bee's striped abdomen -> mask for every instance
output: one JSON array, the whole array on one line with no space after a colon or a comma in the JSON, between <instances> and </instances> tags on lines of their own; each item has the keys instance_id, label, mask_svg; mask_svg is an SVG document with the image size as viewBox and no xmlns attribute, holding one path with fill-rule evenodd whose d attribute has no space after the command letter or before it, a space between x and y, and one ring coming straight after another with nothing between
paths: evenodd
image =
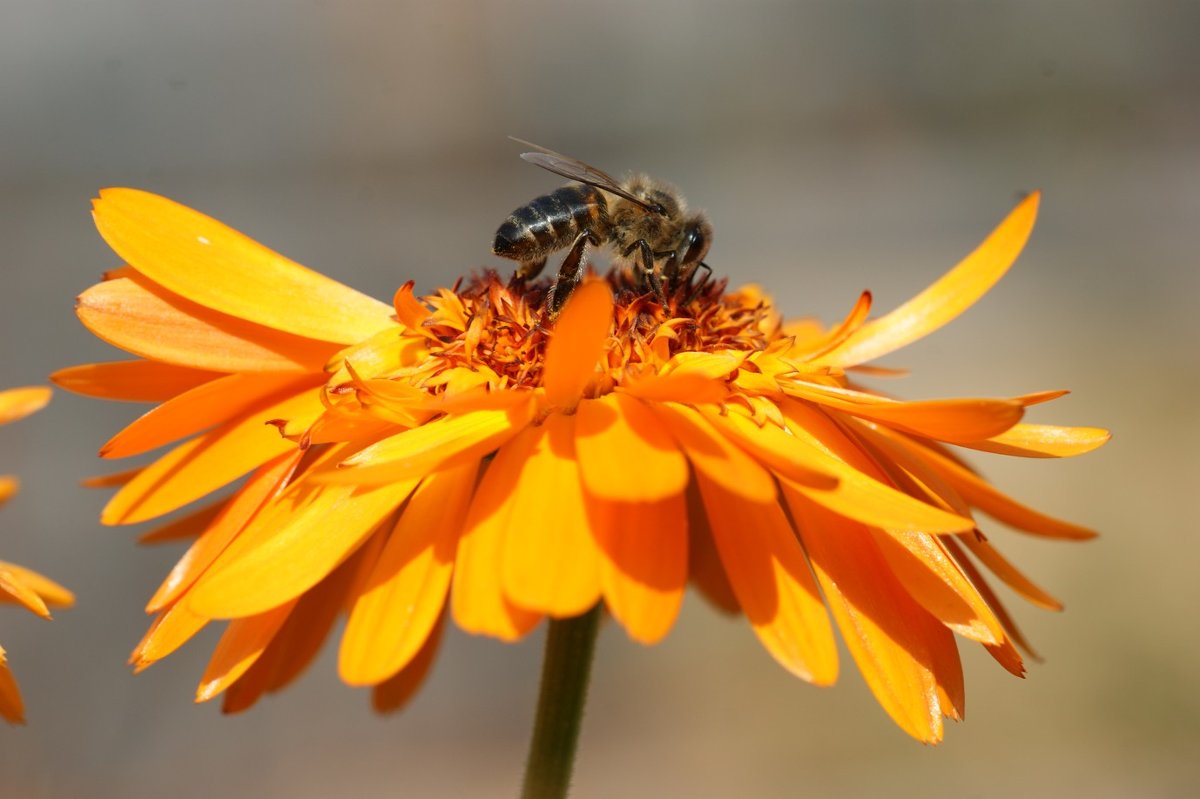
<instances>
[{"instance_id":1,"label":"bee's striped abdomen","mask_svg":"<svg viewBox=\"0 0 1200 799\"><path fill-rule=\"evenodd\" d=\"M521 261L535 260L570 245L579 232L586 229L600 234L607 226L606 206L603 194L595 188L587 185L572 184L537 198L514 211L497 230L492 251L497 255Z\"/></svg>"}]
</instances>

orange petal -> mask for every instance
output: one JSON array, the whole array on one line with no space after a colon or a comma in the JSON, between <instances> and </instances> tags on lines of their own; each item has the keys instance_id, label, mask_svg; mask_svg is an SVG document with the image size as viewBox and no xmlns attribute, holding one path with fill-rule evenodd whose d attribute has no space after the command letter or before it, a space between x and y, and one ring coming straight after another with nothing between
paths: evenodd
<instances>
[{"instance_id":1,"label":"orange petal","mask_svg":"<svg viewBox=\"0 0 1200 799\"><path fill-rule=\"evenodd\" d=\"M0 716L12 724L24 724L24 706L18 687L6 661L4 650L0 647Z\"/></svg>"},{"instance_id":2,"label":"orange petal","mask_svg":"<svg viewBox=\"0 0 1200 799\"><path fill-rule=\"evenodd\" d=\"M515 641L530 631L542 616L517 607L506 598L501 583L501 560L512 513L512 502L522 470L542 434L541 428L526 428L503 445L487 467L472 500L458 548L451 591L452 615L457 625L468 633L489 635L505 641Z\"/></svg>"},{"instance_id":3,"label":"orange petal","mask_svg":"<svg viewBox=\"0 0 1200 799\"><path fill-rule=\"evenodd\" d=\"M500 410L484 410L440 418L413 429L403 431L360 450L340 464L343 468L326 477L331 481L370 484L423 477L443 464L478 460L494 451L532 420L534 408L531 394L528 399L511 408Z\"/></svg>"},{"instance_id":4,"label":"orange petal","mask_svg":"<svg viewBox=\"0 0 1200 799\"><path fill-rule=\"evenodd\" d=\"M82 487L95 489L122 486L127 484L145 470L145 466L134 467L134 468L108 474L92 476L79 481Z\"/></svg>"},{"instance_id":5,"label":"orange petal","mask_svg":"<svg viewBox=\"0 0 1200 799\"><path fill-rule=\"evenodd\" d=\"M73 593L58 583L28 568L0 560L0 573L6 572L18 582L34 592L47 605L55 607L70 607L74 605L75 598Z\"/></svg>"},{"instance_id":6,"label":"orange petal","mask_svg":"<svg viewBox=\"0 0 1200 799\"><path fill-rule=\"evenodd\" d=\"M828 457L806 445L796 437L772 423L758 424L741 413L721 413L715 406L700 409L703 416L719 431L751 455L756 460L780 475L812 487L824 490L834 490L840 481L828 471L822 470Z\"/></svg>"},{"instance_id":7,"label":"orange petal","mask_svg":"<svg viewBox=\"0 0 1200 799\"><path fill-rule=\"evenodd\" d=\"M345 344L360 342L391 322L391 307L293 262L214 219L162 197L134 189L116 188L102 190L98 199L93 201L93 215L99 232L112 249L137 270L173 292L219 312L303 337Z\"/></svg>"},{"instance_id":8,"label":"orange petal","mask_svg":"<svg viewBox=\"0 0 1200 799\"><path fill-rule=\"evenodd\" d=\"M775 501L751 502L700 472L697 481L718 551L731 585L741 607L763 645L777 661L796 676L818 685L832 685L837 678L837 652L829 618L805 556L780 506Z\"/></svg>"},{"instance_id":9,"label":"orange petal","mask_svg":"<svg viewBox=\"0 0 1200 799\"><path fill-rule=\"evenodd\" d=\"M122 458L144 453L251 412L278 395L293 395L324 383L320 376L285 374L232 374L204 384L173 398L144 414L107 442L99 451L102 458Z\"/></svg>"},{"instance_id":10,"label":"orange petal","mask_svg":"<svg viewBox=\"0 0 1200 799\"><path fill-rule=\"evenodd\" d=\"M210 701L239 679L254 663L266 648L292 611L295 602L291 602L258 615L246 618L235 619L229 623L216 648L197 689L196 702Z\"/></svg>"},{"instance_id":11,"label":"orange petal","mask_svg":"<svg viewBox=\"0 0 1200 799\"><path fill-rule=\"evenodd\" d=\"M687 461L670 436L661 426L654 414L640 400L617 393L611 393L595 400L584 400L578 406L576 416L576 447L584 486L591 495L613 501L636 502L653 502L682 494L688 478Z\"/></svg>"},{"instance_id":12,"label":"orange petal","mask_svg":"<svg viewBox=\"0 0 1200 799\"><path fill-rule=\"evenodd\" d=\"M937 619L959 635L986 644L1000 644L1005 638L1002 625L986 602L946 551L940 537L918 532L888 533L876 530L877 545L893 572L910 595Z\"/></svg>"},{"instance_id":13,"label":"orange petal","mask_svg":"<svg viewBox=\"0 0 1200 799\"><path fill-rule=\"evenodd\" d=\"M237 713L251 708L264 693L280 690L303 673L318 653L344 608L365 563L373 563L381 548L383 537L377 534L353 556L336 569L331 575L301 597L267 647L246 673L225 691L222 703L222 713Z\"/></svg>"},{"instance_id":14,"label":"orange petal","mask_svg":"<svg viewBox=\"0 0 1200 799\"><path fill-rule=\"evenodd\" d=\"M686 495L688 518L688 573L693 584L714 607L725 613L733 615L739 614L741 610L717 550L709 521L697 486L694 480L689 483Z\"/></svg>"},{"instance_id":15,"label":"orange petal","mask_svg":"<svg viewBox=\"0 0 1200 799\"><path fill-rule=\"evenodd\" d=\"M1003 604L995 594L984 575L979 572L972 562L959 551L954 551L963 570L971 579L980 593L993 609L996 615L1001 621L1010 640L1021 648L1035 660L1041 660L1010 616ZM1011 654L989 647L984 647L1007 669L1012 671ZM1017 676L1023 676L1023 670ZM951 547L955 542L951 541Z\"/></svg>"},{"instance_id":16,"label":"orange petal","mask_svg":"<svg viewBox=\"0 0 1200 799\"><path fill-rule=\"evenodd\" d=\"M840 345L819 358L821 363L838 366L849 366L866 362L899 349L931 333L955 318L979 299L1003 276L1022 250L1033 228L1041 195L1035 191L1019 204L982 244L949 272L920 294L879 319L866 323Z\"/></svg>"},{"instance_id":17,"label":"orange petal","mask_svg":"<svg viewBox=\"0 0 1200 799\"><path fill-rule=\"evenodd\" d=\"M673 625L682 603L688 575L688 515L684 494L680 493L654 502L635 503L612 502L588 496L588 512L599 548L601 585L608 609L632 639L644 644L654 644L663 638Z\"/></svg>"},{"instance_id":18,"label":"orange petal","mask_svg":"<svg viewBox=\"0 0 1200 799\"><path fill-rule=\"evenodd\" d=\"M876 395L833 386L824 386L797 380L780 384L789 395L833 408L862 418L869 419L918 435L955 443L974 442L1000 434L1017 424L1024 414L1024 405L1017 399L966 398L919 401L897 401Z\"/></svg>"},{"instance_id":19,"label":"orange petal","mask_svg":"<svg viewBox=\"0 0 1200 799\"><path fill-rule=\"evenodd\" d=\"M235 480L260 464L296 448L294 443L280 437L277 430L266 424L272 419L314 416L322 410L318 392L310 390L286 399L251 415L230 422L178 446L147 467L120 490L108 503L101 515L101 522L106 525L129 524L155 518L179 508Z\"/></svg>"},{"instance_id":20,"label":"orange petal","mask_svg":"<svg viewBox=\"0 0 1200 799\"><path fill-rule=\"evenodd\" d=\"M822 332L818 326L816 330L806 329L803 325L803 319L795 328L785 329L785 333L794 333L797 337L796 345L788 350L788 357L810 359L815 358L834 349L841 344L863 325L870 311L872 303L872 294L868 291L863 291L852 309L840 324L826 332Z\"/></svg>"},{"instance_id":21,"label":"orange petal","mask_svg":"<svg viewBox=\"0 0 1200 799\"><path fill-rule=\"evenodd\" d=\"M1014 528L1044 537L1075 540L1085 540L1095 537L1095 531L1048 516L1019 503L996 489L977 475L950 459L926 447L924 456L961 495L969 503L981 511Z\"/></svg>"},{"instance_id":22,"label":"orange petal","mask_svg":"<svg viewBox=\"0 0 1200 799\"><path fill-rule=\"evenodd\" d=\"M791 434L812 450L822 454L821 469L839 478L837 486L830 490L815 489L793 481L780 474L781 478L805 496L839 514L866 524L887 529L923 531L933 533L960 532L974 528L974 522L923 502L891 487L864 472L863 455L821 411L795 401L784 403L783 409Z\"/></svg>"},{"instance_id":23,"label":"orange petal","mask_svg":"<svg viewBox=\"0 0 1200 799\"><path fill-rule=\"evenodd\" d=\"M339 649L339 675L349 685L372 685L384 681L402 669L419 653L441 615L449 588L457 544L478 470L478 461L437 472L426 478L410 499L353 606Z\"/></svg>"},{"instance_id":24,"label":"orange petal","mask_svg":"<svg viewBox=\"0 0 1200 799\"><path fill-rule=\"evenodd\" d=\"M438 622L415 657L399 672L386 681L375 686L372 692L372 705L375 711L381 713L393 713L405 707L424 681L436 657L443 636L444 622Z\"/></svg>"},{"instance_id":25,"label":"orange petal","mask_svg":"<svg viewBox=\"0 0 1200 799\"><path fill-rule=\"evenodd\" d=\"M302 452L294 451L281 455L259 468L231 498L220 505L220 513L176 564L149 602L146 608L147 612L153 613L175 602L216 559L237 536L269 499L280 491L302 458Z\"/></svg>"},{"instance_id":26,"label":"orange petal","mask_svg":"<svg viewBox=\"0 0 1200 799\"><path fill-rule=\"evenodd\" d=\"M934 650L953 645L952 634L914 601L893 574L869 531L862 525L831 512L785 485L783 492L804 545L847 647L880 705L905 732L923 742L935 743L941 739L943 730L939 684L933 666Z\"/></svg>"},{"instance_id":27,"label":"orange petal","mask_svg":"<svg viewBox=\"0 0 1200 799\"><path fill-rule=\"evenodd\" d=\"M575 417L552 413L545 421L531 451L521 467L515 490L506 505L506 525L501 563L503 592L511 602L526 609L560 618L582 614L600 599L599 553L586 512L585 501L575 454Z\"/></svg>"},{"instance_id":28,"label":"orange petal","mask_svg":"<svg viewBox=\"0 0 1200 799\"><path fill-rule=\"evenodd\" d=\"M144 402L162 402L219 377L221 373L153 361L131 360L81 365L60 370L49 376L56 385L77 394L105 399Z\"/></svg>"},{"instance_id":29,"label":"orange petal","mask_svg":"<svg viewBox=\"0 0 1200 799\"><path fill-rule=\"evenodd\" d=\"M28 586L15 575L0 565L0 601L11 601L21 605L42 618L49 619L51 615L44 601L32 588Z\"/></svg>"},{"instance_id":30,"label":"orange petal","mask_svg":"<svg viewBox=\"0 0 1200 799\"><path fill-rule=\"evenodd\" d=\"M226 498L202 507L181 516L167 523L138 536L137 540L139 544L157 544L197 538L205 532L216 518L227 506L230 500Z\"/></svg>"},{"instance_id":31,"label":"orange petal","mask_svg":"<svg viewBox=\"0 0 1200 799\"><path fill-rule=\"evenodd\" d=\"M750 502L764 503L773 501L776 495L775 483L770 474L752 458L732 443L694 409L673 403L666 403L653 406L656 415L682 448L696 471Z\"/></svg>"},{"instance_id":32,"label":"orange petal","mask_svg":"<svg viewBox=\"0 0 1200 799\"><path fill-rule=\"evenodd\" d=\"M130 661L137 673L141 671L175 651L194 636L209 623L209 619L192 612L182 604L176 604L169 607L158 615L145 635L131 654Z\"/></svg>"},{"instance_id":33,"label":"orange petal","mask_svg":"<svg viewBox=\"0 0 1200 799\"><path fill-rule=\"evenodd\" d=\"M1035 605L1051 611L1060 611L1064 608L1061 602L1034 583L977 533L966 533L948 540L951 542L958 541L968 549L994 574L1016 592Z\"/></svg>"},{"instance_id":34,"label":"orange petal","mask_svg":"<svg viewBox=\"0 0 1200 799\"><path fill-rule=\"evenodd\" d=\"M986 440L962 444L973 449L1007 455L1042 458L1071 457L1093 451L1107 442L1112 434L1100 428L1028 424L1019 424L1003 433Z\"/></svg>"},{"instance_id":35,"label":"orange petal","mask_svg":"<svg viewBox=\"0 0 1200 799\"><path fill-rule=\"evenodd\" d=\"M613 320L613 304L611 290L605 280L591 278L574 291L554 326L551 338L546 350L544 372L545 399L547 407L573 409L596 370L605 350Z\"/></svg>"},{"instance_id":36,"label":"orange petal","mask_svg":"<svg viewBox=\"0 0 1200 799\"><path fill-rule=\"evenodd\" d=\"M362 543L373 530L401 505L415 487L417 480L378 487L322 486L304 503L295 508L288 503L277 504L258 516L250 525L274 532L246 550L236 553L227 552L196 582L186 601L198 613L215 618L238 618L262 613L295 598L319 582Z\"/></svg>"},{"instance_id":37,"label":"orange petal","mask_svg":"<svg viewBox=\"0 0 1200 799\"><path fill-rule=\"evenodd\" d=\"M318 372L336 351L335 345L295 336L239 319L220 314L190 302L144 280L123 278L98 284L85 291L77 300L76 312L81 321L94 335L111 344L139 356L180 366L222 372L285 371Z\"/></svg>"},{"instance_id":38,"label":"orange petal","mask_svg":"<svg viewBox=\"0 0 1200 799\"><path fill-rule=\"evenodd\" d=\"M43 408L50 400L52 391L49 387L35 386L0 391L0 424L4 424L18 420Z\"/></svg>"},{"instance_id":39,"label":"orange petal","mask_svg":"<svg viewBox=\"0 0 1200 799\"><path fill-rule=\"evenodd\" d=\"M19 491L20 483L17 478L10 476L0 476L0 505L3 505L9 499Z\"/></svg>"}]
</instances>

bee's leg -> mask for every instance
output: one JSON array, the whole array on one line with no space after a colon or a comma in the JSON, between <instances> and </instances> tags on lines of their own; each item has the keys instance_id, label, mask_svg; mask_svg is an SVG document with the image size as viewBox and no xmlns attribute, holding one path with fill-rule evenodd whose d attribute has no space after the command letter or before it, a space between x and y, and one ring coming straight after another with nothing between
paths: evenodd
<instances>
[{"instance_id":1,"label":"bee's leg","mask_svg":"<svg viewBox=\"0 0 1200 799\"><path fill-rule=\"evenodd\" d=\"M694 286L685 302L685 305L689 304L697 298L712 276L712 270L707 264L702 261L699 262L688 271L686 278L683 282L686 285L690 284L697 271L703 269L704 273L698 283Z\"/></svg>"},{"instance_id":2,"label":"bee's leg","mask_svg":"<svg viewBox=\"0 0 1200 799\"><path fill-rule=\"evenodd\" d=\"M540 258L532 261L522 262L513 273L513 281L516 282L530 280L537 277L541 273L545 266L547 260L544 256Z\"/></svg>"},{"instance_id":3,"label":"bee's leg","mask_svg":"<svg viewBox=\"0 0 1200 799\"><path fill-rule=\"evenodd\" d=\"M639 239L625 249L622 255L627 258L637 249L640 254L640 264L635 263L640 269L641 274L649 284L660 303L665 306L667 302L660 277L655 268L656 254L652 251L648 242L644 239Z\"/></svg>"},{"instance_id":4,"label":"bee's leg","mask_svg":"<svg viewBox=\"0 0 1200 799\"><path fill-rule=\"evenodd\" d=\"M584 273L583 262L583 256L587 244L593 237L592 231L584 230L576 238L560 266L558 274L550 288L546 300L546 304L551 320L556 317L572 292L582 279Z\"/></svg>"}]
</instances>

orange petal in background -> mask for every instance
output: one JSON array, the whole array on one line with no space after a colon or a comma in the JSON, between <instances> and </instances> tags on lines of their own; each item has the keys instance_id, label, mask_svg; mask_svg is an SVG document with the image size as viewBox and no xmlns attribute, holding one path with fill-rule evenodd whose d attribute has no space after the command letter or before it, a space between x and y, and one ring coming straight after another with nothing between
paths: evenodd
<instances>
[{"instance_id":1,"label":"orange petal in background","mask_svg":"<svg viewBox=\"0 0 1200 799\"><path fill-rule=\"evenodd\" d=\"M77 394L104 399L143 402L163 402L222 376L221 372L208 371L154 361L130 360L82 365L63 369L51 374L50 379L60 387Z\"/></svg>"}]
</instances>

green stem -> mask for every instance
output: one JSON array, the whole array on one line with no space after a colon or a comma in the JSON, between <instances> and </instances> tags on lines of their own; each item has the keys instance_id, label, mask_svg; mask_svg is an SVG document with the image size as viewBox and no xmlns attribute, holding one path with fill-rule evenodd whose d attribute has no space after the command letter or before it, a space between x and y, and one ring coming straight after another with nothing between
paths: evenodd
<instances>
[{"instance_id":1,"label":"green stem","mask_svg":"<svg viewBox=\"0 0 1200 799\"><path fill-rule=\"evenodd\" d=\"M579 617L550 621L546 641L536 719L529 751L521 799L560 799L568 794L578 737L581 727L596 639L598 631L601 605L597 605Z\"/></svg>"}]
</instances>

